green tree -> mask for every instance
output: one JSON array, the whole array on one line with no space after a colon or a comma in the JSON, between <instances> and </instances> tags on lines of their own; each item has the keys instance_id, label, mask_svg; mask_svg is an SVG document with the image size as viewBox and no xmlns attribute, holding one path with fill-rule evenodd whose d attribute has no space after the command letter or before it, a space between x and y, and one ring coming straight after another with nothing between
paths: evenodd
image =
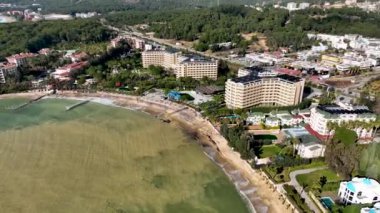
<instances>
[{"instance_id":1,"label":"green tree","mask_svg":"<svg viewBox=\"0 0 380 213\"><path fill-rule=\"evenodd\" d=\"M321 190L324 186L325 184L326 186L327 181L327 177L325 176L321 176L319 180L319 184L321 188Z\"/></svg>"}]
</instances>

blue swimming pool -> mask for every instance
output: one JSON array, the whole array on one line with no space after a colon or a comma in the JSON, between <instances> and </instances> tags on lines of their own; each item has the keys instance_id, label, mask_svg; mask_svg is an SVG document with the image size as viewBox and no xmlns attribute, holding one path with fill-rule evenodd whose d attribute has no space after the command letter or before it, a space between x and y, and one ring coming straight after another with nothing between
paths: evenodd
<instances>
[{"instance_id":1,"label":"blue swimming pool","mask_svg":"<svg viewBox=\"0 0 380 213\"><path fill-rule=\"evenodd\" d=\"M320 200L320 201L324 207L330 210L332 209L332 208L335 204L333 200L329 197L322 197Z\"/></svg>"}]
</instances>

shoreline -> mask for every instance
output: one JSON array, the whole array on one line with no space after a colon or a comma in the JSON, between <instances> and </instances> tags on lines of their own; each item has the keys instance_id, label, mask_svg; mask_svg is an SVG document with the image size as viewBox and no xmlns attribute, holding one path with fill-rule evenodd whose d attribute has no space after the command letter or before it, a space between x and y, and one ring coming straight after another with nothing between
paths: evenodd
<instances>
[{"instance_id":1,"label":"shoreline","mask_svg":"<svg viewBox=\"0 0 380 213\"><path fill-rule=\"evenodd\" d=\"M157 101L148 100L142 97L102 92L92 93L79 93L71 91L63 91L55 95L51 95L44 98L58 98L76 100L89 100L92 102L115 107L121 107L130 110L146 113L160 119L169 119L173 125L180 128L188 135L195 138L202 147L204 154L218 166L220 167L234 185L244 201L245 201L250 212L285 212L292 212L292 208L285 202L283 194L277 190L261 171L252 169L248 162L240 158L239 153L233 151L229 146L225 138L219 134L218 130L198 112L191 108L186 106L165 100ZM35 98L47 93L39 92L32 92L28 93L20 93L0 95L0 99L7 98L23 98L21 97Z\"/></svg>"}]
</instances>

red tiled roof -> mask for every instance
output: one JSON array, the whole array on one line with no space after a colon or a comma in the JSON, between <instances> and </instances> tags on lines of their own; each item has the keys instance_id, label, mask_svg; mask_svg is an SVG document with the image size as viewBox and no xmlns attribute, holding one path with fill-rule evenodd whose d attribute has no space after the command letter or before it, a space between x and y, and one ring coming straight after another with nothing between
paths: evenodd
<instances>
[{"instance_id":1,"label":"red tiled roof","mask_svg":"<svg viewBox=\"0 0 380 213\"><path fill-rule=\"evenodd\" d=\"M319 140L324 141L330 136L327 135L322 135L315 131L309 126L311 125L305 125L305 129L312 135L318 138Z\"/></svg>"},{"instance_id":2,"label":"red tiled roof","mask_svg":"<svg viewBox=\"0 0 380 213\"><path fill-rule=\"evenodd\" d=\"M37 56L37 54L31 53L19 53L21 54L16 54L6 58L9 59L7 58L11 59L13 58L15 59L28 58Z\"/></svg>"},{"instance_id":3,"label":"red tiled roof","mask_svg":"<svg viewBox=\"0 0 380 213\"><path fill-rule=\"evenodd\" d=\"M74 70L76 69L80 69L87 65L89 63L86 61L82 61L84 62L78 62L66 65L60 68L61 69L70 69Z\"/></svg>"},{"instance_id":4,"label":"red tiled roof","mask_svg":"<svg viewBox=\"0 0 380 213\"><path fill-rule=\"evenodd\" d=\"M0 68L13 68L17 67L16 64L10 63L0 63Z\"/></svg>"}]
</instances>

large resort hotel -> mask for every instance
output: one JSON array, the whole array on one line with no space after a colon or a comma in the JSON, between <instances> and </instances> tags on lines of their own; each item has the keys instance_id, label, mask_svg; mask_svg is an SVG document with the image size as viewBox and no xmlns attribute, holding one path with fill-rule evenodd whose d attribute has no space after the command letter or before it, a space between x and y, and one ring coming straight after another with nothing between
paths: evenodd
<instances>
[{"instance_id":1,"label":"large resort hotel","mask_svg":"<svg viewBox=\"0 0 380 213\"><path fill-rule=\"evenodd\" d=\"M179 53L175 53L167 51L159 50L153 50L149 51L143 51L142 56L143 67L147 69L150 65L161 66L167 69L173 70L177 78L184 77L191 77L198 80L204 78L202 77L207 77L216 81L218 72L218 60L213 60L195 59L180 55Z\"/></svg>"},{"instance_id":2,"label":"large resort hotel","mask_svg":"<svg viewBox=\"0 0 380 213\"><path fill-rule=\"evenodd\" d=\"M301 78L284 74L278 74L274 72L257 68L252 68L250 69L247 68L239 70L238 77L233 79L229 79L226 83L225 101L228 108L233 109L246 108L254 106L286 106L299 104L302 100L305 81Z\"/></svg>"},{"instance_id":3,"label":"large resort hotel","mask_svg":"<svg viewBox=\"0 0 380 213\"><path fill-rule=\"evenodd\" d=\"M376 114L369 110L367 106L355 106L348 104L342 103L338 103L338 105L320 105L312 109L311 108L310 122L310 126L314 131L323 136L326 137L333 134L335 132L329 129L328 123L335 123L338 125L349 122L360 122L369 123L376 120ZM357 134L361 138L367 138L372 137L372 128L368 129L358 126L353 129Z\"/></svg>"}]
</instances>

